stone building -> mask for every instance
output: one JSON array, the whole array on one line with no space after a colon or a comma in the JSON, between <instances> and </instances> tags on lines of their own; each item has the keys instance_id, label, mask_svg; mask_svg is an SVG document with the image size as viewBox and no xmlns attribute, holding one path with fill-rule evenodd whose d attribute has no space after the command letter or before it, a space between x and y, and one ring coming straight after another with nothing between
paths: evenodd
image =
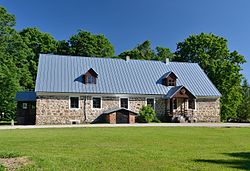
<instances>
[{"instance_id":1,"label":"stone building","mask_svg":"<svg viewBox=\"0 0 250 171\"><path fill-rule=\"evenodd\" d=\"M18 92L16 98L18 104L17 113L17 120L19 124L67 124L90 123L100 122L121 123L134 123L140 109L144 105L151 105L154 109L160 119L167 121L190 122L220 122L220 93L208 78L198 64L194 63L172 62L163 62L159 61L120 59L67 56L40 54L35 92Z\"/></svg>"}]
</instances>

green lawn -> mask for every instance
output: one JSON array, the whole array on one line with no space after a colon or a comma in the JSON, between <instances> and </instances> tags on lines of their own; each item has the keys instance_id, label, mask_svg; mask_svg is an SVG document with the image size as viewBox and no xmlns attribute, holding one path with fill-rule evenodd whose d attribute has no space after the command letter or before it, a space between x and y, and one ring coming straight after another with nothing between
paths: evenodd
<instances>
[{"instance_id":1,"label":"green lawn","mask_svg":"<svg viewBox=\"0 0 250 171\"><path fill-rule=\"evenodd\" d=\"M128 127L130 128L82 128L48 129L10 130L0 130L0 154L11 152L27 156L32 160L34 166L29 166L30 170L112 170L207 170L250 170L250 128L194 128L188 127L178 128L150 127L144 128L140 127L136 128Z\"/></svg>"}]
</instances>

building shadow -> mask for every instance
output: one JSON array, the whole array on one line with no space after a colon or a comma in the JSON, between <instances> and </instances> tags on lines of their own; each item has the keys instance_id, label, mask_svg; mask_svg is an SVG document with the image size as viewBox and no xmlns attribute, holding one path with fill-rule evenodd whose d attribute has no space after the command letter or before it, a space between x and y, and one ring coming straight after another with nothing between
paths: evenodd
<instances>
[{"instance_id":1,"label":"building shadow","mask_svg":"<svg viewBox=\"0 0 250 171\"><path fill-rule=\"evenodd\" d=\"M195 162L199 162L215 164L222 165L226 167L237 169L248 170L250 170L250 152L238 152L236 153L223 153L224 155L232 157L232 159L221 159L213 160L203 159L199 159L195 160Z\"/></svg>"},{"instance_id":2,"label":"building shadow","mask_svg":"<svg viewBox=\"0 0 250 171\"><path fill-rule=\"evenodd\" d=\"M83 83L83 74L74 79L74 82L78 82Z\"/></svg>"}]
</instances>

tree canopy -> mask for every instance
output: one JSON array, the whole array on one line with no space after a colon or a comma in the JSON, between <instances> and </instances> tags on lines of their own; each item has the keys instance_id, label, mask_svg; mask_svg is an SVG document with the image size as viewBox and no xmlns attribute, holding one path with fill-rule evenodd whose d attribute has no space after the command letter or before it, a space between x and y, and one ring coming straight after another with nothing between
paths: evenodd
<instances>
[{"instance_id":1,"label":"tree canopy","mask_svg":"<svg viewBox=\"0 0 250 171\"><path fill-rule=\"evenodd\" d=\"M0 112L6 114L9 118L13 118L15 111L15 101L14 99L16 91L23 89L32 87L33 85L31 75L28 69L28 62L26 58L27 56L31 55L31 54L28 48L22 40L20 36L13 27L15 26L15 17L7 12L4 8L0 6Z\"/></svg>"},{"instance_id":2,"label":"tree canopy","mask_svg":"<svg viewBox=\"0 0 250 171\"><path fill-rule=\"evenodd\" d=\"M250 85L248 83L246 79L245 80L244 78L242 87L243 93L243 98L242 103L238 106L237 115L237 121L242 122L250 122Z\"/></svg>"},{"instance_id":3,"label":"tree canopy","mask_svg":"<svg viewBox=\"0 0 250 171\"><path fill-rule=\"evenodd\" d=\"M19 33L23 41L29 49L31 53L31 55L27 56L27 60L29 61L29 66L28 64L29 70L32 76L33 84L32 88L34 88L36 77L38 62L39 54L42 53L56 53L57 49L57 42L50 34L41 32L39 29L35 28L26 28L19 32Z\"/></svg>"},{"instance_id":4,"label":"tree canopy","mask_svg":"<svg viewBox=\"0 0 250 171\"><path fill-rule=\"evenodd\" d=\"M91 34L92 33L86 31L80 30L78 33L70 37L70 38L67 42L65 41L61 41L59 42L58 53L68 55L68 54L76 56L99 57L112 57L114 54L114 50L113 46L108 39L104 37L105 36L101 34L97 35Z\"/></svg>"},{"instance_id":5,"label":"tree canopy","mask_svg":"<svg viewBox=\"0 0 250 171\"><path fill-rule=\"evenodd\" d=\"M173 57L173 52L172 54L169 48L166 48L157 46L155 51L151 47L151 42L148 40L145 41L134 48L134 49L123 52L117 57L119 57L123 59L125 59L127 55L128 56L132 59L152 60L166 61L164 60L167 58L169 58L171 61Z\"/></svg>"},{"instance_id":6,"label":"tree canopy","mask_svg":"<svg viewBox=\"0 0 250 171\"><path fill-rule=\"evenodd\" d=\"M239 66L245 62L244 56L240 55L237 51L230 52L225 38L217 36L213 34L208 34L202 33L198 35L192 35L183 41L177 44L177 49L175 53L175 60L177 61L194 62L198 63L221 93L222 94L221 103L221 117L223 121L230 119L237 117L237 108L240 104L242 100L241 86L242 76L239 72L243 69Z\"/></svg>"}]
</instances>

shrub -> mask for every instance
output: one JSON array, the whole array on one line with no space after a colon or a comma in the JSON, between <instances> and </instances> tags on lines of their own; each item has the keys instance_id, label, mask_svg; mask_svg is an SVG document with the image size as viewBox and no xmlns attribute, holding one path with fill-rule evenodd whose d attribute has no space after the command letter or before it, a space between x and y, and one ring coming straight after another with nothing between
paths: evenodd
<instances>
[{"instance_id":1,"label":"shrub","mask_svg":"<svg viewBox=\"0 0 250 171\"><path fill-rule=\"evenodd\" d=\"M151 106L142 106L142 107L139 112L138 121L139 122L144 123L148 123L154 121L158 121L157 117L156 119L156 114L154 110Z\"/></svg>"}]
</instances>

